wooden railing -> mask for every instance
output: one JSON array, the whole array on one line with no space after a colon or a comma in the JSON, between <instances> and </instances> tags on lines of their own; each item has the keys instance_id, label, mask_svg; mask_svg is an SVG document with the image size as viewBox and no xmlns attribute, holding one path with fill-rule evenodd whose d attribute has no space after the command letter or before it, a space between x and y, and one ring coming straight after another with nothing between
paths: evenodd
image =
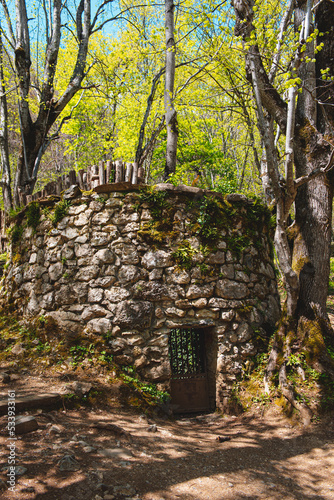
<instances>
[{"instance_id":1,"label":"wooden railing","mask_svg":"<svg viewBox=\"0 0 334 500\"><path fill-rule=\"evenodd\" d=\"M73 170L58 177L58 179L47 184L39 191L30 196L20 192L20 205L24 206L30 202L50 195L60 195L62 191L66 190L72 185L78 185L82 191L89 191L100 185L112 183L128 182L132 184L143 184L145 172L143 167L138 167L137 163L126 163L119 161L114 161L100 162L98 166L91 166L87 168L87 171L83 170L76 172Z\"/></svg>"},{"instance_id":2,"label":"wooden railing","mask_svg":"<svg viewBox=\"0 0 334 500\"><path fill-rule=\"evenodd\" d=\"M143 167L138 167L137 163L125 163L121 161L111 161L103 162L101 161L98 166L91 166L84 170L80 170L76 172L73 170L60 176L54 181L48 183L39 191L30 196L20 192L20 206L25 206L32 201L51 195L60 195L62 191L67 189L73 185L78 185L82 191L89 191L101 185L106 184L126 182L136 185L144 183L145 172ZM0 210L0 253L7 251L8 238L6 232L6 213Z\"/></svg>"}]
</instances>

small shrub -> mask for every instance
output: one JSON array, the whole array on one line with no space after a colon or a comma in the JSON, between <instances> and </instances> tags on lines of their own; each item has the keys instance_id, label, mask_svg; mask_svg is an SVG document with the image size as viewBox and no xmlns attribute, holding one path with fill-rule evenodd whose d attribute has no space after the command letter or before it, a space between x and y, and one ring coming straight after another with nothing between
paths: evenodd
<instances>
[{"instance_id":1,"label":"small shrub","mask_svg":"<svg viewBox=\"0 0 334 500\"><path fill-rule=\"evenodd\" d=\"M41 212L39 203L35 202L29 204L25 214L27 222L27 227L32 227L35 231L40 221L40 218Z\"/></svg>"},{"instance_id":2,"label":"small shrub","mask_svg":"<svg viewBox=\"0 0 334 500\"><path fill-rule=\"evenodd\" d=\"M145 190L141 192L138 196L139 204L135 207L138 209L141 204L146 203L149 205L149 208L152 215L153 221L159 221L161 217L163 208L167 208L166 201L167 193L166 191L159 191L151 187L150 187Z\"/></svg>"},{"instance_id":3,"label":"small shrub","mask_svg":"<svg viewBox=\"0 0 334 500\"><path fill-rule=\"evenodd\" d=\"M10 219L14 219L24 208L24 206L17 206L15 207L10 209L8 214Z\"/></svg>"},{"instance_id":4,"label":"small shrub","mask_svg":"<svg viewBox=\"0 0 334 500\"><path fill-rule=\"evenodd\" d=\"M65 217L68 211L68 209L71 203L69 200L62 200L56 204L53 212L51 212L47 209L44 210L44 213L48 219L52 222L53 226L56 227L58 223L59 222Z\"/></svg>"},{"instance_id":5,"label":"small shrub","mask_svg":"<svg viewBox=\"0 0 334 500\"><path fill-rule=\"evenodd\" d=\"M120 377L123 381L127 385L131 388L137 390L142 396L146 402L146 403L154 405L154 404L166 402L170 400L170 395L166 392L158 390L157 386L153 383L149 383L141 382L137 376L134 367L130 366L125 366L127 367L123 367L123 373L121 373Z\"/></svg>"},{"instance_id":6,"label":"small shrub","mask_svg":"<svg viewBox=\"0 0 334 500\"><path fill-rule=\"evenodd\" d=\"M24 229L25 228L21 225L15 224L8 230L8 234L10 238L13 245L16 245L20 240L22 236Z\"/></svg>"},{"instance_id":7,"label":"small shrub","mask_svg":"<svg viewBox=\"0 0 334 500\"><path fill-rule=\"evenodd\" d=\"M5 253L0 254L0 262L6 262L8 256L7 252L3 252Z\"/></svg>"},{"instance_id":8,"label":"small shrub","mask_svg":"<svg viewBox=\"0 0 334 500\"><path fill-rule=\"evenodd\" d=\"M194 265L193 259L195 254L197 253L197 250L191 246L190 242L188 240L184 240L179 246L177 250L176 251L172 253L172 256L179 266L180 268L188 270Z\"/></svg>"}]
</instances>

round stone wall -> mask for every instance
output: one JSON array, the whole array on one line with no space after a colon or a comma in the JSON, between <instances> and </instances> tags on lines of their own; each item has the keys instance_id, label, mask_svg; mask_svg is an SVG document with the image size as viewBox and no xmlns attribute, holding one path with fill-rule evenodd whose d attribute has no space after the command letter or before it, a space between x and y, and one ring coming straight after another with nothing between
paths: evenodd
<instances>
[{"instance_id":1,"label":"round stone wall","mask_svg":"<svg viewBox=\"0 0 334 500\"><path fill-rule=\"evenodd\" d=\"M171 375L169 356L169 333L174 328L200 328L207 333L207 360L210 383L210 405L220 407L226 404L232 386L247 359L256 354L258 337L268 337L279 317L279 302L272 259L269 232L269 215L264 207L240 195L222 195L193 188L163 184L152 187L132 187L132 191L119 191L125 186L107 185L96 188L99 192L85 193L74 187L65 192L62 200L52 197L29 205L18 215L11 231L10 261L3 274L2 302L14 305L17 312L27 318L42 317L53 322L54 331L71 341L82 336L107 336L115 362L121 365L133 365L143 379L160 383L168 388Z\"/></svg>"}]
</instances>

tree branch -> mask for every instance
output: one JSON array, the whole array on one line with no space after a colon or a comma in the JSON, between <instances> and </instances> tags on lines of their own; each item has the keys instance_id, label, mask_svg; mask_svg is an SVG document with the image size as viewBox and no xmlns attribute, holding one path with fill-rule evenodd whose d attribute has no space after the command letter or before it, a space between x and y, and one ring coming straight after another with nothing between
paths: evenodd
<instances>
[{"instance_id":1,"label":"tree branch","mask_svg":"<svg viewBox=\"0 0 334 500\"><path fill-rule=\"evenodd\" d=\"M2 5L6 20L8 28L9 34L9 39L7 36L6 38L9 42L13 50L15 49L16 43L16 42L12 25L6 0L0 0Z\"/></svg>"},{"instance_id":2,"label":"tree branch","mask_svg":"<svg viewBox=\"0 0 334 500\"><path fill-rule=\"evenodd\" d=\"M274 55L270 71L268 77L270 83L273 83L275 78L279 63L281 55L281 51L282 43L284 36L284 34L291 20L291 19L295 4L295 0L290 0L288 7L283 16L281 23L277 42L275 55Z\"/></svg>"},{"instance_id":3,"label":"tree branch","mask_svg":"<svg viewBox=\"0 0 334 500\"><path fill-rule=\"evenodd\" d=\"M148 119L151 109L156 91L157 85L161 77L165 72L165 66L154 76L151 87L151 91L147 99L147 104L146 109L140 130L138 143L135 157L140 167L143 162L141 158L142 157L143 149L142 145L143 145L145 130Z\"/></svg>"},{"instance_id":4,"label":"tree branch","mask_svg":"<svg viewBox=\"0 0 334 500\"><path fill-rule=\"evenodd\" d=\"M334 166L334 149L333 149L327 164L325 167L319 167L310 172L308 175L304 176L298 178L294 180L295 189L297 189L302 185L317 177L322 174L328 173Z\"/></svg>"}]
</instances>

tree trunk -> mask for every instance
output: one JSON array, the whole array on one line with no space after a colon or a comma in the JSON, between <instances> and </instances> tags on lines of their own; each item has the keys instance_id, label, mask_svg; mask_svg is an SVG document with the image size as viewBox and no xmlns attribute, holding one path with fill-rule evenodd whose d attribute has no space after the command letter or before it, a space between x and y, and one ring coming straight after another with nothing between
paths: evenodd
<instances>
[{"instance_id":1,"label":"tree trunk","mask_svg":"<svg viewBox=\"0 0 334 500\"><path fill-rule=\"evenodd\" d=\"M265 391L269 391L269 382L275 370L279 372L279 383L283 394L293 406L299 409L305 422L310 422L310 410L304 405L300 405L287 378L287 368L291 354L302 353L312 367L334 376L334 364L327 351L323 336L334 335L327 322L326 307L327 292L330 264L330 252L333 188L333 176L331 170L334 164L334 91L333 80L325 81L322 77L322 72L329 71L329 76L334 77L334 35L333 30L334 2L327 0L318 3L315 12L316 27L326 35L317 39L316 44L324 43L324 51L317 54L315 65L313 42L306 42L312 29L311 19L313 2L309 0L300 0L294 3L295 27L300 34L300 45L291 64L292 78L300 77L302 93L297 93L295 86L290 86L288 106L267 75L257 43L251 45L246 54L246 67L247 77L252 84L257 110L259 130L265 147L268 173L272 184L276 202L277 218L275 244L280 266L286 282L287 301L269 359L265 376ZM233 0L236 17L235 33L242 36L244 41L248 41L255 28L253 24L253 1ZM276 122L286 137L285 179L279 172L269 127L265 123L263 108ZM291 228L287 227L289 211L295 200L295 223ZM292 256L288 240L288 235L293 242Z\"/></svg>"},{"instance_id":2,"label":"tree trunk","mask_svg":"<svg viewBox=\"0 0 334 500\"><path fill-rule=\"evenodd\" d=\"M296 177L308 175L317 168L325 167L330 160L333 149L334 103L334 96L333 82L330 84L321 78L321 71L329 67L332 77L334 73L334 41L333 30L334 8L333 2L325 1L320 3L315 13L315 20L316 28L325 35L317 38L317 44L323 43L325 47L316 55L316 62L303 63L300 68L299 75L305 83L306 89L298 98L295 133L295 159ZM329 279L333 189L333 174L323 174L305 184L298 189L295 202L296 226L298 233L294 241L293 264L299 275L300 283L300 291L298 305L298 316L314 317L315 312L324 318L326 314L327 284ZM306 11L307 1L300 2L295 14L295 24L297 29ZM313 44L309 44L307 50L311 60L314 56ZM325 103L319 106L315 98L316 97Z\"/></svg>"},{"instance_id":3,"label":"tree trunk","mask_svg":"<svg viewBox=\"0 0 334 500\"><path fill-rule=\"evenodd\" d=\"M0 30L0 90L1 94L0 101L0 144L1 166L2 171L1 180L4 208L7 211L12 208L11 178L8 143L8 116L7 105L6 90L4 76L4 65L3 54L2 35Z\"/></svg>"},{"instance_id":4,"label":"tree trunk","mask_svg":"<svg viewBox=\"0 0 334 500\"><path fill-rule=\"evenodd\" d=\"M66 106L79 89L86 74L85 69L88 50L89 37L92 33L90 0L81 0L76 10L76 36L78 43L78 50L74 68L67 86L63 94L55 98L53 85L57 67L62 25L61 14L64 9L64 3L60 0L54 0L49 4L52 8L50 36L48 38L45 53L43 82L37 118L33 121L29 108L30 72L30 50L29 29L26 5L26 0L16 0L16 31L15 50L15 67L20 95L19 106L20 126L22 143L20 155L18 160L14 183L14 203L18 206L20 199L20 193L32 194L36 182L39 165L42 156L51 139L48 136L50 129ZM111 0L105 0L104 5L108 4ZM96 22L98 13L93 21Z\"/></svg>"},{"instance_id":5,"label":"tree trunk","mask_svg":"<svg viewBox=\"0 0 334 500\"><path fill-rule=\"evenodd\" d=\"M296 234L294 239L293 256L293 267L299 276L300 288L297 312L299 316L313 317L315 312L322 317L326 316L327 285L329 280L330 264L331 225L332 219L333 183L328 175L322 174L299 188L295 199L295 212ZM297 176L306 175L315 169L321 161L324 165L328 160L329 154L318 150L321 148L316 148L314 156L306 154L304 148L301 152L301 147L296 147L295 162ZM304 143L304 139L295 137L295 141L299 146L300 142ZM303 129L307 129L308 124Z\"/></svg>"},{"instance_id":6,"label":"tree trunk","mask_svg":"<svg viewBox=\"0 0 334 500\"><path fill-rule=\"evenodd\" d=\"M174 105L173 99L175 72L175 55L176 47L174 37L174 5L173 0L165 0L165 17L166 39L166 68L165 91L164 97L167 133L166 162L164 175L164 179L167 180L169 176L175 172L176 164L177 145L178 137L178 129L177 114Z\"/></svg>"}]
</instances>

